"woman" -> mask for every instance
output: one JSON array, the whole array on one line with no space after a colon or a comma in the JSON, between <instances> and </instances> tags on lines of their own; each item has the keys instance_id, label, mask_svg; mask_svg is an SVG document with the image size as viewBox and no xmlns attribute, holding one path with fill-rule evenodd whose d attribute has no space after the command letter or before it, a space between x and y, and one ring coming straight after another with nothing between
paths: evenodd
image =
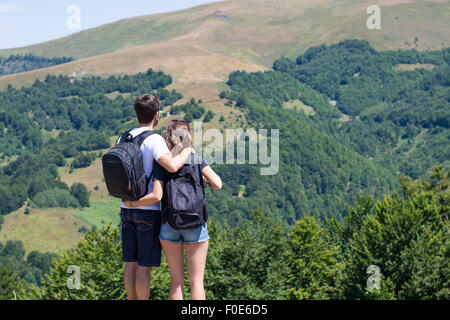
<instances>
[{"instance_id":1,"label":"woman","mask_svg":"<svg viewBox=\"0 0 450 320\"><path fill-rule=\"evenodd\" d=\"M205 300L205 296L203 280L209 241L209 237L206 223L195 229L176 230L166 223L161 226L160 237L161 244L164 251L171 275L170 300L183 300L184 272L184 262L183 247L185 248L188 265L188 272L190 284L191 300ZM167 144L174 156L183 149L192 146L192 138L189 132L190 130L189 124L183 120L172 120L166 131L165 138ZM171 175L155 162L153 170L153 176L154 184L152 193L137 201L133 201L132 206L148 205L160 201L163 196L163 191L164 183ZM195 173L207 184L216 190L222 189L222 182L220 178L199 154L191 154L187 161L191 164L195 164Z\"/></svg>"}]
</instances>

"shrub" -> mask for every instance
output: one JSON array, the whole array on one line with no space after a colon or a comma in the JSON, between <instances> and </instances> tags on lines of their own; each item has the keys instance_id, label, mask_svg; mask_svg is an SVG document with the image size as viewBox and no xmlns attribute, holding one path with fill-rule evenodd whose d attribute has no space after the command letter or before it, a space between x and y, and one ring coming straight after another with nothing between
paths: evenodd
<instances>
[{"instance_id":1,"label":"shrub","mask_svg":"<svg viewBox=\"0 0 450 320\"><path fill-rule=\"evenodd\" d=\"M203 122L210 122L214 117L215 115L210 109L206 114L203 120Z\"/></svg>"},{"instance_id":2,"label":"shrub","mask_svg":"<svg viewBox=\"0 0 450 320\"><path fill-rule=\"evenodd\" d=\"M88 207L90 206L89 199L89 193L87 187L83 184L79 183L75 183L71 186L70 191L71 195L76 198L81 206L82 207Z\"/></svg>"},{"instance_id":3,"label":"shrub","mask_svg":"<svg viewBox=\"0 0 450 320\"><path fill-rule=\"evenodd\" d=\"M32 200L32 206L39 208L53 208L60 207L64 208L77 207L79 206L79 202L69 191L60 189L51 189L38 193Z\"/></svg>"},{"instance_id":4,"label":"shrub","mask_svg":"<svg viewBox=\"0 0 450 320\"><path fill-rule=\"evenodd\" d=\"M89 154L81 154L75 157L75 158L71 164L71 169L84 168L89 167L94 159L95 159L95 154L91 153L87 153Z\"/></svg>"}]
</instances>

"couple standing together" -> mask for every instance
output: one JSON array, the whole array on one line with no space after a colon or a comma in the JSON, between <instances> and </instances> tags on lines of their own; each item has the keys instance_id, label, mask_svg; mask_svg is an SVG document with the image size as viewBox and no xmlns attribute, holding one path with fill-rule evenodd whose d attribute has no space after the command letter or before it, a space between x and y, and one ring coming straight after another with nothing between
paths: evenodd
<instances>
[{"instance_id":1,"label":"couple standing together","mask_svg":"<svg viewBox=\"0 0 450 320\"><path fill-rule=\"evenodd\" d=\"M186 252L191 298L195 300L205 300L203 280L207 254L209 237L206 222L197 228L178 230L167 223L160 202L165 200L164 184L186 164L193 164L193 174L214 189L221 189L222 183L220 178L205 161L202 157L193 151L189 124L183 120L171 120L165 133L165 138L157 134L153 134L146 138L140 147L146 177L149 181L147 195L136 201L123 201L121 207L123 259L126 263L124 274L124 283L129 300L148 300L150 292L151 268L160 266L161 260L161 249L164 250L171 276L170 299L176 300L183 299L184 275L184 260L183 247ZM153 131L158 122L159 117L160 103L157 96L148 94L136 98L134 106L139 125L128 133L134 138L147 130Z\"/></svg>"}]
</instances>

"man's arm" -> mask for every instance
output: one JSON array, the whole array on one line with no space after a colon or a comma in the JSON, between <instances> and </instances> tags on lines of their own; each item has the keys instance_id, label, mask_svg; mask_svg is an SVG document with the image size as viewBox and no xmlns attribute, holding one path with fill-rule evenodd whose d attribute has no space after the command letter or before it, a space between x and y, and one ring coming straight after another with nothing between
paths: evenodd
<instances>
[{"instance_id":1,"label":"man's arm","mask_svg":"<svg viewBox=\"0 0 450 320\"><path fill-rule=\"evenodd\" d=\"M173 173L177 172L186 162L189 156L192 152L192 148L189 147L182 150L181 153L174 157L170 153L168 154L162 155L157 161L162 167L168 171L168 172Z\"/></svg>"}]
</instances>

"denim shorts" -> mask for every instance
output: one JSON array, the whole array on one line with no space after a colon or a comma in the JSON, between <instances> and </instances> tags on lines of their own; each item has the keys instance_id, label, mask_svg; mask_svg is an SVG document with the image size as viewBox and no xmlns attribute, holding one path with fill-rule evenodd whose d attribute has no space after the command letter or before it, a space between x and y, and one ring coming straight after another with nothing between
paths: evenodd
<instances>
[{"instance_id":1,"label":"denim shorts","mask_svg":"<svg viewBox=\"0 0 450 320\"><path fill-rule=\"evenodd\" d=\"M210 239L208 232L206 223L199 227L193 229L177 230L173 228L167 223L162 225L159 236L160 240L164 240L173 242L177 243L181 241L185 243L191 243L202 242Z\"/></svg>"},{"instance_id":2,"label":"denim shorts","mask_svg":"<svg viewBox=\"0 0 450 320\"><path fill-rule=\"evenodd\" d=\"M139 266L160 266L161 260L161 245L158 237L160 232L161 218L161 211L135 209L121 208L122 236L122 257L124 262L137 262Z\"/></svg>"}]
</instances>

